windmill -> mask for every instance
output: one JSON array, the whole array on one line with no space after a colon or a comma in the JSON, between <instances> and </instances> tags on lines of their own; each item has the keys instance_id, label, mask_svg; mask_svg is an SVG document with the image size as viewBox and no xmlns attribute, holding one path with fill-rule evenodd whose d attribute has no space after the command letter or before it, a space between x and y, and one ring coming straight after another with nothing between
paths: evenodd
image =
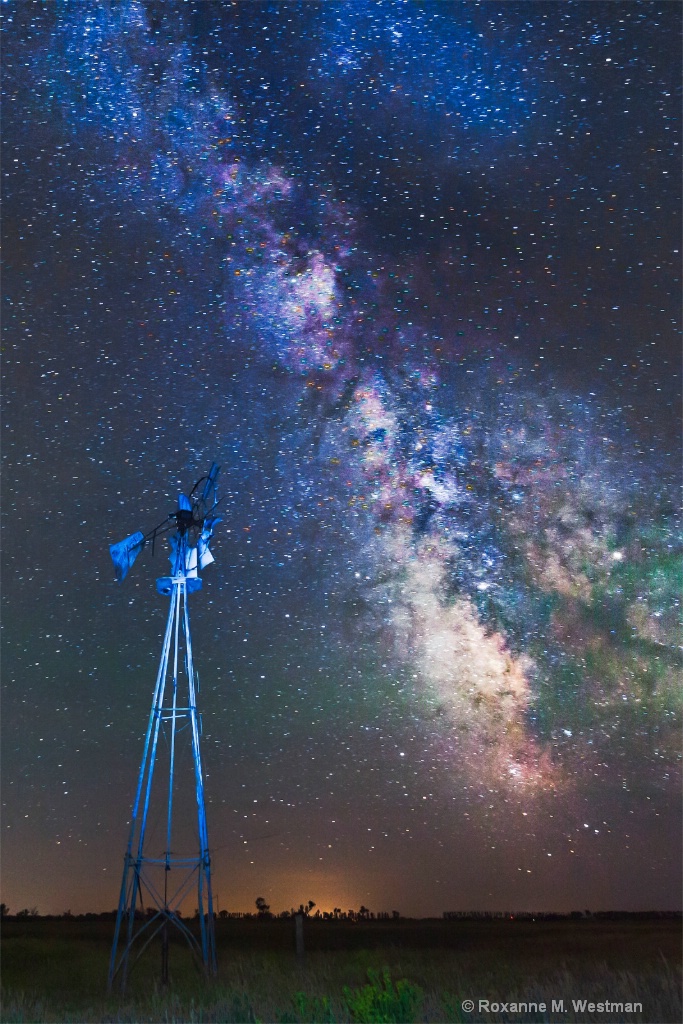
<instances>
[{"instance_id":1,"label":"windmill","mask_svg":"<svg viewBox=\"0 0 683 1024\"><path fill-rule=\"evenodd\" d=\"M157 936L161 936L161 979L164 986L169 981L169 932L180 931L208 975L216 973L216 959L210 863L200 747L201 719L197 710L198 678L194 669L187 596L203 586L198 573L215 560L208 547L217 522L217 479L220 467L213 462L208 475L199 479L188 496L180 493L176 510L146 535L139 531L109 547L118 580L122 581L143 549L166 533L170 542L171 575L156 579L157 592L171 599L136 789L122 879L108 979L110 991L116 983L124 992L131 967ZM174 798L178 791L181 741L188 737L193 765L197 848L187 856L174 851ZM196 885L199 938L180 916L180 906ZM148 824L152 810L164 812L163 850L153 850Z\"/></svg>"}]
</instances>

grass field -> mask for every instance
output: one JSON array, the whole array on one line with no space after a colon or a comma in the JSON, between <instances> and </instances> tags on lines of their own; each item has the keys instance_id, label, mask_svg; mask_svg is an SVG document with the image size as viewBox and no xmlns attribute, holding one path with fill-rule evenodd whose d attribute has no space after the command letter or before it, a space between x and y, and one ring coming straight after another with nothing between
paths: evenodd
<instances>
[{"instance_id":1,"label":"grass field","mask_svg":"<svg viewBox=\"0 0 683 1024\"><path fill-rule=\"evenodd\" d=\"M207 982L197 970L184 944L171 944L171 987L159 988L160 952L151 948L135 969L126 997L106 995L106 982L113 923L109 921L37 920L3 922L2 993L1 1024L56 1024L60 1022L277 1022L281 1024L349 1022L559 1022L644 1022L648 1024L679 1024L682 1018L680 920L487 921L305 922L306 954L300 964L295 957L293 921L224 920L216 923L219 969L217 981ZM573 1007L573 1000L599 1003L642 1003L642 1012ZM537 1003L538 1009L493 1008L493 1004ZM469 998L475 1002L470 1013L461 1004ZM552 1009L553 1000L564 1001L564 1010ZM479 1008L479 999L489 1000L489 1010Z\"/></svg>"}]
</instances>

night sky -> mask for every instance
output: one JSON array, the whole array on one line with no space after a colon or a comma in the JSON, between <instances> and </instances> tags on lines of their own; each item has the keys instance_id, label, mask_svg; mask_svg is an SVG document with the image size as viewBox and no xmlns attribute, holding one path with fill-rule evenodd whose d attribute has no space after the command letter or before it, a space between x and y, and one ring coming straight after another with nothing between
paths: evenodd
<instances>
[{"instance_id":1,"label":"night sky","mask_svg":"<svg viewBox=\"0 0 683 1024\"><path fill-rule=\"evenodd\" d=\"M4 3L4 282L2 898L13 912L34 905L43 913L110 910L116 906L131 806L167 611L153 581L168 572L167 550L145 551L123 583L116 582L108 545L173 513L178 495L219 461L223 514L202 588L189 602L199 675L209 834L219 909L250 911L262 895L276 912L312 899L321 910L365 907L422 916L460 909L675 909L681 907L680 734L681 691L680 369L680 5L675 3L229 2L30 2ZM165 840L160 808L151 847Z\"/></svg>"}]
</instances>

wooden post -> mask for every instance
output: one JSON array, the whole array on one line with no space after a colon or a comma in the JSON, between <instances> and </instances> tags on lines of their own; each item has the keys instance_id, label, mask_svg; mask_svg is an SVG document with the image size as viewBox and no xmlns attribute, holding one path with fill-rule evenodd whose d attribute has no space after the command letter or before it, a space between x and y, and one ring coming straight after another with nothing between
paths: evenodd
<instances>
[{"instance_id":1,"label":"wooden post","mask_svg":"<svg viewBox=\"0 0 683 1024\"><path fill-rule=\"evenodd\" d=\"M295 932L296 954L299 961L303 960L304 954L303 920L304 915L298 912L295 915Z\"/></svg>"},{"instance_id":2,"label":"wooden post","mask_svg":"<svg viewBox=\"0 0 683 1024\"><path fill-rule=\"evenodd\" d=\"M161 949L162 953L161 980L162 987L165 989L169 986L169 947L168 924L165 920L162 929L162 938Z\"/></svg>"}]
</instances>

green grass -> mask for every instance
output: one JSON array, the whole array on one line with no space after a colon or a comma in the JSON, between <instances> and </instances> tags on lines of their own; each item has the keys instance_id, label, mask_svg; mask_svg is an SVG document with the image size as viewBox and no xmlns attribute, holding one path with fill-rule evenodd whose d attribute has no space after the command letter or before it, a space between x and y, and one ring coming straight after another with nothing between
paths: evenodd
<instances>
[{"instance_id":1,"label":"green grass","mask_svg":"<svg viewBox=\"0 0 683 1024\"><path fill-rule=\"evenodd\" d=\"M279 1024L310 1024L496 1021L601 1022L676 1022L681 1021L680 923L675 921L579 922L377 922L365 925L306 922L306 956L301 964L296 962L292 922L218 921L219 978L209 984L197 970L184 945L171 945L171 987L165 991L158 985L160 953L152 948L136 967L126 996L106 996L111 922L40 921L7 923L3 927L1 1024L85 1024L89 1022L275 1022ZM482 1014L462 1011L462 999L546 1003L563 998L567 1012L558 1016L549 1012ZM573 1013L572 1000L642 1002L643 1012L630 1015L593 1012Z\"/></svg>"}]
</instances>

